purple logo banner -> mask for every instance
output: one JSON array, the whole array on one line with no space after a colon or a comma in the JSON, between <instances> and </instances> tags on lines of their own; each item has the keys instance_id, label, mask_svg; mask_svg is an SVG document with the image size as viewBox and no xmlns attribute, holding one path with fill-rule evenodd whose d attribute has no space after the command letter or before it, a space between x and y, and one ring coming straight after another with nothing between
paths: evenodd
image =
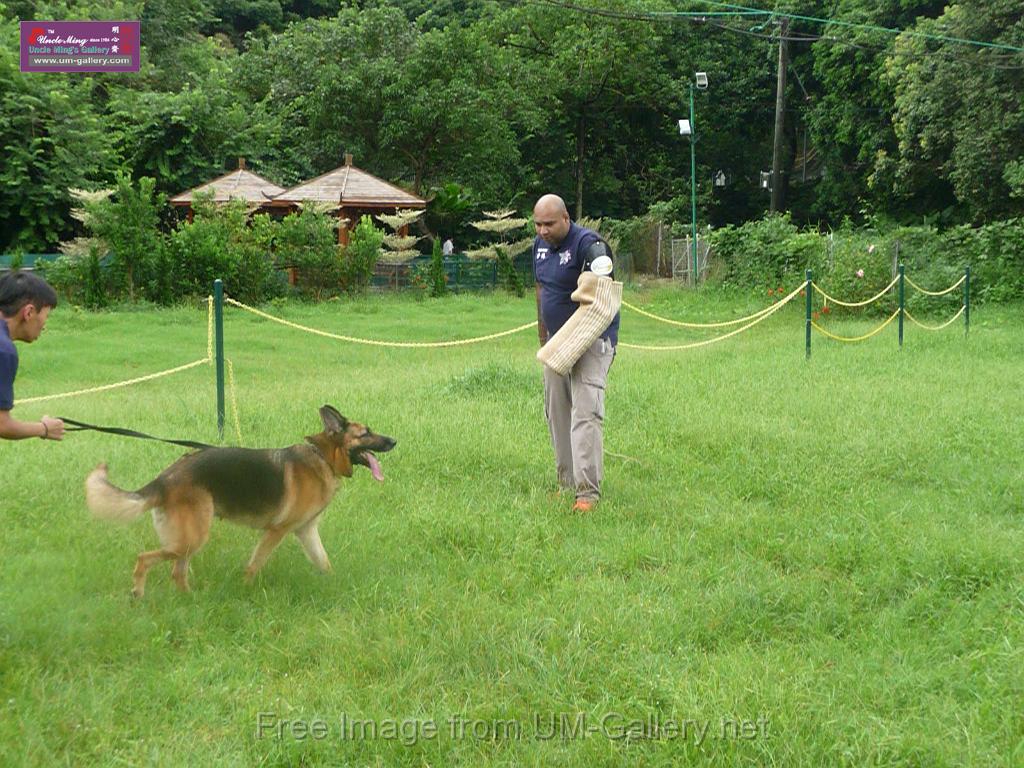
<instances>
[{"instance_id":1,"label":"purple logo banner","mask_svg":"<svg viewBox=\"0 0 1024 768\"><path fill-rule=\"evenodd\" d=\"M140 21L20 21L20 67L22 72L138 72L140 68Z\"/></svg>"}]
</instances>

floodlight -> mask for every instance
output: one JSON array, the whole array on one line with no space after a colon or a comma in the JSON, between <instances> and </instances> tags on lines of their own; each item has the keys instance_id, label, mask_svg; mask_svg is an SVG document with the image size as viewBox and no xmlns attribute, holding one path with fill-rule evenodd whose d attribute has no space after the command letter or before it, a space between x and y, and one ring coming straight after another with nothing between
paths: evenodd
<instances>
[{"instance_id":1,"label":"floodlight","mask_svg":"<svg viewBox=\"0 0 1024 768\"><path fill-rule=\"evenodd\" d=\"M692 134L692 131L690 121L687 119L679 119L678 123L679 127L679 131L680 135L688 136Z\"/></svg>"},{"instance_id":2,"label":"floodlight","mask_svg":"<svg viewBox=\"0 0 1024 768\"><path fill-rule=\"evenodd\" d=\"M706 72L696 72L695 75L697 88L702 90L708 88L708 78Z\"/></svg>"}]
</instances>

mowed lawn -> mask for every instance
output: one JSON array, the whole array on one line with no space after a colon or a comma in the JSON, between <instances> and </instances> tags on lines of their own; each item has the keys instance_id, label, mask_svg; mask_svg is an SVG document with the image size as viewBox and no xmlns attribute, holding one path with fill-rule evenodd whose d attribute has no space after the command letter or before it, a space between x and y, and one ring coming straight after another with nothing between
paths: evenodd
<instances>
[{"instance_id":1,"label":"mowed lawn","mask_svg":"<svg viewBox=\"0 0 1024 768\"><path fill-rule=\"evenodd\" d=\"M900 351L894 325L860 345L815 338L812 359L804 360L802 308L793 305L748 332L709 348L668 353L620 349L607 388L605 499L591 516L574 516L555 487L533 329L492 342L445 349L387 349L312 336L227 308L225 349L233 364L243 446L284 446L320 429L317 408L325 403L399 441L383 459L384 484L358 468L326 512L321 531L334 573L316 573L294 540L286 540L251 586L240 574L258 536L251 530L219 522L192 567L192 594L177 593L165 564L152 569L144 599L128 598L136 553L157 546L148 518L123 526L90 520L81 481L99 461L109 462L113 483L137 489L182 453L177 447L85 431L60 442L0 443L0 765L503 766L1018 766L1024 764L1024 427L1021 306L975 308L968 338L960 323L938 334L909 325ZM90 313L61 306L39 343L20 347L19 398L96 386L180 365L206 356L205 308ZM264 307L274 314L333 333L382 339L426 341L465 338L515 327L534 317L533 299L494 294L420 301L394 296ZM49 414L191 440L217 440L213 370L204 366L132 387L15 408L21 419ZM627 301L674 319L712 321L737 317L766 305L758 299L655 288L627 290ZM647 344L681 343L704 338L623 310L622 341ZM837 311L823 322L840 335L865 334L879 318L842 319Z\"/></svg>"}]
</instances>

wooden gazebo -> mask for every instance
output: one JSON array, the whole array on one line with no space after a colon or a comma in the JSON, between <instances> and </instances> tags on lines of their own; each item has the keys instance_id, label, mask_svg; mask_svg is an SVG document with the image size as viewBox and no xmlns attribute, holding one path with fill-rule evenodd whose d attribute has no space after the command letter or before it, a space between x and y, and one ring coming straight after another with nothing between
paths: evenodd
<instances>
[{"instance_id":1,"label":"wooden gazebo","mask_svg":"<svg viewBox=\"0 0 1024 768\"><path fill-rule=\"evenodd\" d=\"M275 196L283 192L283 188L245 169L245 158L238 158L238 169L204 184L172 197L169 201L171 205L180 208L187 208L188 221L192 220L192 203L195 195L212 191L214 203L225 203L232 199L241 199L251 206L260 207L264 206Z\"/></svg>"},{"instance_id":2,"label":"wooden gazebo","mask_svg":"<svg viewBox=\"0 0 1024 768\"><path fill-rule=\"evenodd\" d=\"M332 206L339 221L338 244L348 245L349 229L364 214L392 213L399 209L423 209L427 206L425 201L354 166L352 154L345 154L345 165L275 195L266 205L271 208L295 208L306 202L314 201Z\"/></svg>"}]
</instances>

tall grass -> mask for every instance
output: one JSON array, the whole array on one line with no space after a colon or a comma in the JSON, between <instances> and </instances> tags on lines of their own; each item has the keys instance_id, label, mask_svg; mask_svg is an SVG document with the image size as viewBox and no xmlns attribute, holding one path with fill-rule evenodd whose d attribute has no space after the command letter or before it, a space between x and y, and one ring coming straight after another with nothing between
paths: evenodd
<instances>
[{"instance_id":1,"label":"tall grass","mask_svg":"<svg viewBox=\"0 0 1024 768\"><path fill-rule=\"evenodd\" d=\"M802 316L795 306L722 345L692 352L620 351L608 379L604 500L595 513L581 518L556 494L532 331L483 345L440 350L392 350L316 338L228 309L225 346L235 368L243 445L284 446L318 430L317 407L327 402L399 441L383 459L383 485L358 468L327 511L320 531L335 568L329 577L315 572L294 542L286 540L251 587L240 579L255 533L220 522L193 565L193 593L177 594L164 566L152 570L145 599L127 597L134 557L157 541L148 521L120 528L89 520L81 480L98 461L109 461L113 482L135 489L181 453L172 446L85 432L58 443L35 441L1 444L0 765L464 766L775 765L1019 765L1024 763L1024 566L1020 337L1024 328L1019 305L976 313L968 339L959 328L932 335L910 327L901 352L892 327L865 344L843 345L816 338L812 360L804 360ZM206 313L198 309L92 314L60 307L41 341L22 350L17 394L24 397L93 386L177 365L206 355ZM405 340L459 339L516 326L532 317L532 299L460 296L419 303L389 296L271 310L295 321L346 335ZM203 367L131 388L15 409L22 419L49 413L171 437L216 441L213 372ZM736 317L759 307L743 298L652 289L626 296L654 312L682 319ZM622 341L663 344L701 338L624 312ZM831 328L853 336L873 322L832 318Z\"/></svg>"}]
</instances>

